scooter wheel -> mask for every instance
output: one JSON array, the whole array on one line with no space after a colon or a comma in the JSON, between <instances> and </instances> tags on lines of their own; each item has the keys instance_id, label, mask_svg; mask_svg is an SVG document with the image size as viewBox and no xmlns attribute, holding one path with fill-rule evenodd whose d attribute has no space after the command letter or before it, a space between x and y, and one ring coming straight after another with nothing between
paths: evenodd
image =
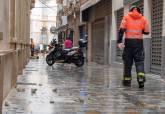
<instances>
[{"instance_id":1,"label":"scooter wheel","mask_svg":"<svg viewBox=\"0 0 165 114\"><path fill-rule=\"evenodd\" d=\"M84 59L82 58L80 58L75 61L75 65L78 67L82 67L84 64Z\"/></svg>"},{"instance_id":2,"label":"scooter wheel","mask_svg":"<svg viewBox=\"0 0 165 114\"><path fill-rule=\"evenodd\" d=\"M49 55L47 55L46 58L46 63L50 66L52 66L55 62L53 59L53 57Z\"/></svg>"}]
</instances>

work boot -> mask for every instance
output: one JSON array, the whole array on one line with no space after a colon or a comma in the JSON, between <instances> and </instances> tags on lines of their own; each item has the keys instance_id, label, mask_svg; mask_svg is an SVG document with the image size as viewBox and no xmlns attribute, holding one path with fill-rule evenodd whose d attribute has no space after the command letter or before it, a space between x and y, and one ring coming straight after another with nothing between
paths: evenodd
<instances>
[{"instance_id":1,"label":"work boot","mask_svg":"<svg viewBox=\"0 0 165 114\"><path fill-rule=\"evenodd\" d=\"M138 82L139 84L139 88L144 88L144 82Z\"/></svg>"},{"instance_id":2,"label":"work boot","mask_svg":"<svg viewBox=\"0 0 165 114\"><path fill-rule=\"evenodd\" d=\"M124 77L123 81L123 85L129 87L131 86L131 77Z\"/></svg>"},{"instance_id":3,"label":"work boot","mask_svg":"<svg viewBox=\"0 0 165 114\"><path fill-rule=\"evenodd\" d=\"M146 80L145 81L145 77L144 73L138 73L137 79L139 86L139 88L144 88L144 84Z\"/></svg>"}]
</instances>

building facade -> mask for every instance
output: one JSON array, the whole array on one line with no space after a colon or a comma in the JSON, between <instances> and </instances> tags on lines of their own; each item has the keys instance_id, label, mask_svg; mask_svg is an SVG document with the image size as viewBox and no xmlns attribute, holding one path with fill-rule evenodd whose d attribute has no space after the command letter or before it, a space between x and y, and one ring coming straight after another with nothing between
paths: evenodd
<instances>
[{"instance_id":1,"label":"building facade","mask_svg":"<svg viewBox=\"0 0 165 114\"><path fill-rule=\"evenodd\" d=\"M75 41L79 39L84 37L88 40L88 44L87 53L88 62L96 62L102 64L106 64L114 66L122 66L122 50L118 49L116 44L117 40L117 35L123 16L127 14L129 11L130 6L134 5L139 6L144 15L148 20L150 25L151 31L151 35L144 35L145 60L145 70L147 73L151 73L164 76L165 72L165 12L165 4L164 0L77 0L79 7L76 13L71 13L73 17L71 18L63 11L71 11L65 7L64 8L65 0L57 0L61 2L60 9L58 13L58 19L61 21L56 21L63 23L64 20L61 19L62 16L66 16L65 18L67 22L64 28L67 29L71 24L73 29L76 34L74 34L74 39ZM73 18L76 17L77 21L76 22Z\"/></svg>"},{"instance_id":2,"label":"building facade","mask_svg":"<svg viewBox=\"0 0 165 114\"><path fill-rule=\"evenodd\" d=\"M109 57L108 58L109 50L109 37L108 39L109 33L110 25L108 27L107 23L110 24L111 10L112 6L111 0L101 0L103 1L97 0L92 1L90 0L57 0L57 3L59 7L58 9L57 18L57 25L59 37L57 38L62 39L61 42L63 42L66 37L70 37L73 41L74 45L77 46L78 44L78 40L80 39L84 39L88 40L88 46L86 52L85 50L85 54L87 57L89 62L94 61L102 64L104 63L106 64ZM106 33L103 31L107 31Z\"/></svg>"},{"instance_id":3,"label":"building facade","mask_svg":"<svg viewBox=\"0 0 165 114\"><path fill-rule=\"evenodd\" d=\"M51 1L43 0L42 1L36 0L36 5L35 3L36 8L34 8L31 12L31 20L30 33L30 37L33 39L36 46L36 47L40 47L40 50L45 50L45 49L49 44L53 38L57 38L55 34L50 33L50 28L54 26L55 28L56 24L56 10L54 8L56 4L55 5L55 1ZM49 6L49 7L53 7L52 8L48 8L45 4Z\"/></svg>"},{"instance_id":4,"label":"building facade","mask_svg":"<svg viewBox=\"0 0 165 114\"><path fill-rule=\"evenodd\" d=\"M74 44L75 45L79 44L77 39L79 39L79 28L78 28L80 24L80 1L78 0L57 0L58 7L57 14L57 22L56 27L57 25L57 30L59 41L60 42L62 43L67 37L70 37Z\"/></svg>"},{"instance_id":5,"label":"building facade","mask_svg":"<svg viewBox=\"0 0 165 114\"><path fill-rule=\"evenodd\" d=\"M90 0L86 1L81 1L85 4L82 4L80 9L81 17L81 21L86 23L87 35L88 35L87 40L88 38L88 61L93 61L102 64L108 64L109 58L109 47L110 39L109 37L111 21L112 11L112 0L99 0L91 1L93 0Z\"/></svg>"},{"instance_id":6,"label":"building facade","mask_svg":"<svg viewBox=\"0 0 165 114\"><path fill-rule=\"evenodd\" d=\"M14 87L16 84L17 75L22 73L23 69L28 61L29 57L30 47L29 42L30 44L30 10L34 7L35 1L36 0L0 0L1 4L0 5L0 27L1 25L0 32L0 114L2 113L2 103L5 98L8 94L12 87Z\"/></svg>"}]
</instances>

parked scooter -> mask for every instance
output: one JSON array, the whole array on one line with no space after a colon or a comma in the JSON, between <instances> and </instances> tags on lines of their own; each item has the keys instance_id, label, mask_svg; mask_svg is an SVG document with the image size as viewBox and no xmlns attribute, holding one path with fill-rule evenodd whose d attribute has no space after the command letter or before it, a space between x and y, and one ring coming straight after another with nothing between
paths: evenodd
<instances>
[{"instance_id":1,"label":"parked scooter","mask_svg":"<svg viewBox=\"0 0 165 114\"><path fill-rule=\"evenodd\" d=\"M83 39L79 40L79 47L74 47L70 49L64 49L63 50L62 45L58 44L57 43L53 49L51 49L51 50L47 56L46 57L46 61L49 66L52 66L55 62L62 63L66 63L70 64L73 63L78 67L80 67L84 65L84 57L82 49L86 47L87 43L87 41L85 40L81 40Z\"/></svg>"},{"instance_id":2,"label":"parked scooter","mask_svg":"<svg viewBox=\"0 0 165 114\"><path fill-rule=\"evenodd\" d=\"M57 45L57 43L56 39L52 39L52 40L48 46L48 49L49 51Z\"/></svg>"}]
</instances>

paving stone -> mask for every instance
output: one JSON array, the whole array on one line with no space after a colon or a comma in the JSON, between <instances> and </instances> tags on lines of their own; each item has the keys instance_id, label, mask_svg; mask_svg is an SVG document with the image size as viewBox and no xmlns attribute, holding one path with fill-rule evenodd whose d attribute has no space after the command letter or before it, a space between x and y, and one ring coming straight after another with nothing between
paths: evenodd
<instances>
[{"instance_id":1,"label":"paving stone","mask_svg":"<svg viewBox=\"0 0 165 114\"><path fill-rule=\"evenodd\" d=\"M56 64L52 67L49 67L46 63L44 58L39 58L38 60L34 59L30 60L23 73L23 74L18 76L18 80L16 89L13 89L9 95L6 99L6 101L10 102L10 106L4 106L3 109L4 114L21 114L165 114L165 84L163 80L159 77L153 75L147 74L147 80L144 90L138 88L138 84L136 80L136 75L137 74L133 73L132 87L124 87L121 82L122 80L122 69L118 68L101 65L95 63L85 64L82 68L78 68L73 65L68 65Z\"/></svg>"}]
</instances>

